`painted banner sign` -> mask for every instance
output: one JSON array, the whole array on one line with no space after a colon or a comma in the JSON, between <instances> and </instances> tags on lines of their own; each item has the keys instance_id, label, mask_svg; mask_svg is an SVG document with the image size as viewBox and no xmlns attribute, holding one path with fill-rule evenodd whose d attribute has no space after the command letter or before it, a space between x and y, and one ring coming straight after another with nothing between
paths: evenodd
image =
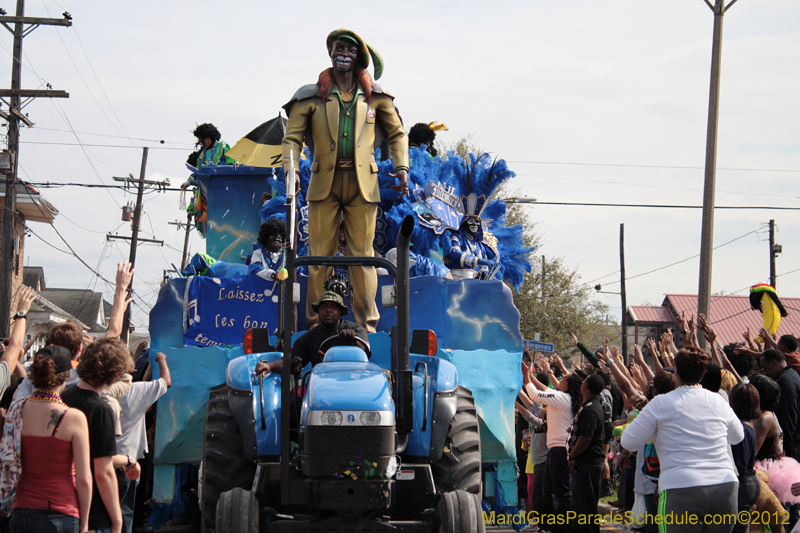
<instances>
[{"instance_id":1,"label":"painted banner sign","mask_svg":"<svg viewBox=\"0 0 800 533\"><path fill-rule=\"evenodd\" d=\"M254 274L220 279L200 276L191 277L186 299L187 319L184 334L184 344L191 346L234 346L242 344L244 333L251 328L269 328L272 332L277 326L278 298L279 286L277 281L267 281Z\"/></svg>"}]
</instances>

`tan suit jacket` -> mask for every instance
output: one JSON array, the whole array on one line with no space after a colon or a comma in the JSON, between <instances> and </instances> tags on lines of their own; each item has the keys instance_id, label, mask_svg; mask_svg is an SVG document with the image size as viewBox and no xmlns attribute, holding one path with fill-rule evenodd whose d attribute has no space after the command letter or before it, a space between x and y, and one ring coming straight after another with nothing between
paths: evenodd
<instances>
[{"instance_id":1,"label":"tan suit jacket","mask_svg":"<svg viewBox=\"0 0 800 533\"><path fill-rule=\"evenodd\" d=\"M299 159L304 139L309 133L314 156L311 168L311 178L306 201L321 201L326 199L330 192L335 170L338 150L340 104L335 95L329 96L327 102L323 102L317 85L303 86L284 108L287 112L288 120L283 141L282 152L284 168L288 168L290 149L293 153L295 169L299 169ZM394 165L408 167L408 141L392 97L385 93L376 85L372 93L371 102L367 103L364 95L360 94L355 105L355 170L361 194L365 201L372 203L380 203L380 196L377 176L378 168L374 156L376 133L376 120L386 133Z\"/></svg>"}]
</instances>

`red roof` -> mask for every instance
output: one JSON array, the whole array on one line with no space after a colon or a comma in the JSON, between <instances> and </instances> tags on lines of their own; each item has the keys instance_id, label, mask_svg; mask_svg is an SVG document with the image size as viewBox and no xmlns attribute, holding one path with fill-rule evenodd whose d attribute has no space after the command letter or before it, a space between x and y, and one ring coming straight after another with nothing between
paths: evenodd
<instances>
[{"instance_id":1,"label":"red roof","mask_svg":"<svg viewBox=\"0 0 800 533\"><path fill-rule=\"evenodd\" d=\"M743 342L742 334L749 327L754 338L763 324L760 312L751 308L748 296L712 295L710 304L709 323L717 334L719 340L723 345L733 342ZM674 316L684 311L688 317L697 313L697 295L675 294L667 294L661 307L633 306L629 308L636 318L637 322L674 322ZM788 317L783 317L777 332L777 336L787 334L800 335L800 298L781 297L781 302L788 312Z\"/></svg>"},{"instance_id":2,"label":"red roof","mask_svg":"<svg viewBox=\"0 0 800 533\"><path fill-rule=\"evenodd\" d=\"M663 306L629 306L628 310L634 321L639 324L646 323L674 323L675 319L674 316L668 308Z\"/></svg>"}]
</instances>

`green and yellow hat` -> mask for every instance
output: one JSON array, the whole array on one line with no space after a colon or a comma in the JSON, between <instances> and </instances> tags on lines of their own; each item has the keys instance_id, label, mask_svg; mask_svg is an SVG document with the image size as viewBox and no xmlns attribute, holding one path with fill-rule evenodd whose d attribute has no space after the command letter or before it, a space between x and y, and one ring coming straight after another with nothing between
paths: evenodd
<instances>
[{"instance_id":1,"label":"green and yellow hat","mask_svg":"<svg viewBox=\"0 0 800 533\"><path fill-rule=\"evenodd\" d=\"M368 44L356 33L348 29L341 28L333 31L329 34L326 41L327 48L329 55L332 48L333 42L337 39L344 39L352 42L358 46L357 61L360 66L365 69L369 66L371 56L374 63L374 79L376 80L380 78L383 72L384 64L382 58L374 48Z\"/></svg>"}]
</instances>

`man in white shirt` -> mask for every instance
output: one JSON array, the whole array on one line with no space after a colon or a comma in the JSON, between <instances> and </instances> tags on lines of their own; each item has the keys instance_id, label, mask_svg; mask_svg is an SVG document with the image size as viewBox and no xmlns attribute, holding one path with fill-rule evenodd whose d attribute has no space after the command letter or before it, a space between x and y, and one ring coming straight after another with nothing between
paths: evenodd
<instances>
[{"instance_id":1,"label":"man in white shirt","mask_svg":"<svg viewBox=\"0 0 800 533\"><path fill-rule=\"evenodd\" d=\"M526 384L526 392L532 400L547 406L547 444L548 448L547 463L542 489L545 495L545 507L548 515L547 519L540 521L540 527L554 533L571 531L571 526L566 521L566 514L573 510L571 473L568 464L566 446L574 416L582 403L582 397L580 390L582 380L577 374L568 374L559 382L545 359L540 359L537 363L541 370L548 375L551 383L558 384L558 390L548 388L533 376L530 377L530 383ZM577 395L575 401L568 390ZM559 515L558 520L554 515Z\"/></svg>"},{"instance_id":2,"label":"man in white shirt","mask_svg":"<svg viewBox=\"0 0 800 533\"><path fill-rule=\"evenodd\" d=\"M151 382L152 369L148 367L144 377L145 381L133 383L129 392L118 400L121 410L120 420L123 434L117 438L117 453L127 455L131 464L143 459L148 449L145 422L145 412L172 386L170 372L166 362L166 355L160 352L153 357L159 368L159 378ZM131 533L132 529L136 487L139 480L131 480L127 478L122 468L116 468L118 482L120 501L123 519L122 533Z\"/></svg>"}]
</instances>

